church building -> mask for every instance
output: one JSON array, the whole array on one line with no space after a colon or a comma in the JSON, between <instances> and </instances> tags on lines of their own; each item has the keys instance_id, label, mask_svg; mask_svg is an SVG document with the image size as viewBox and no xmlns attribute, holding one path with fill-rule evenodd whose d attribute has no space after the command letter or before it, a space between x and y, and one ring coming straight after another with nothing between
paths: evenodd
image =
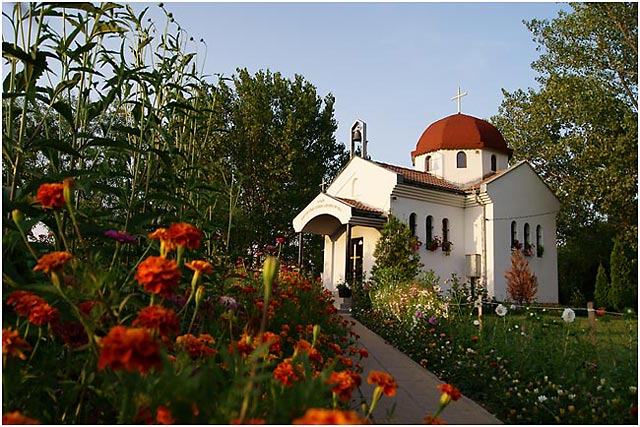
<instances>
[{"instance_id":1,"label":"church building","mask_svg":"<svg viewBox=\"0 0 640 427\"><path fill-rule=\"evenodd\" d=\"M329 186L320 193L293 219L295 232L320 234L324 236L324 264L322 280L327 289L334 291L339 283L366 280L375 260L373 254L383 226L390 214L404 221L421 243L419 253L424 270L433 270L441 279L441 286L454 273L462 280L472 280L485 286L490 296L504 302L509 299L504 274L511 266L511 253L514 248L523 252L539 282L537 302L558 303L556 231L556 218L560 205L556 196L525 160L510 166L512 151L497 128L486 121L458 112L429 125L420 137L411 155L413 169L367 159L366 124L358 119L351 128L351 159Z\"/></svg>"}]
</instances>

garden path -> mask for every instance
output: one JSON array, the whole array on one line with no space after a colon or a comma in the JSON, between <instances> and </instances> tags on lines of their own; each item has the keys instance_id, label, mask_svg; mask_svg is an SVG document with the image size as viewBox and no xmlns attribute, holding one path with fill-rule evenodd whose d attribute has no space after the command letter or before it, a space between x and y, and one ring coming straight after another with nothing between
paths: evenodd
<instances>
[{"instance_id":1,"label":"garden path","mask_svg":"<svg viewBox=\"0 0 640 427\"><path fill-rule=\"evenodd\" d=\"M353 331L359 336L358 340L360 345L368 350L370 356L360 362L364 368L363 383L361 388L368 403L370 402L374 387L366 383L366 376L370 370L378 370L391 374L399 385L396 395L391 398L383 396L374 411L373 416L375 424L422 424L425 415L436 413L441 393L437 386L442 383L436 376L402 353L346 313L342 313L345 319L354 321ZM502 422L479 405L463 395L458 401L452 402L438 417L448 424L502 424ZM388 414L395 404L395 408L390 418Z\"/></svg>"}]
</instances>

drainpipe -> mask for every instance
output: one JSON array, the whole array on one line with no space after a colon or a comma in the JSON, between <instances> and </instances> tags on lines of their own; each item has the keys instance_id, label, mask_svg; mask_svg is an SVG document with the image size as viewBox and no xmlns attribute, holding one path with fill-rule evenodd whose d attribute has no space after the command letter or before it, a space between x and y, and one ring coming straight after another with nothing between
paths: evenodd
<instances>
[{"instance_id":1,"label":"drainpipe","mask_svg":"<svg viewBox=\"0 0 640 427\"><path fill-rule=\"evenodd\" d=\"M481 206L482 210L481 232L482 238L481 259L482 257L482 269L481 276L484 286L486 290L488 285L486 276L487 272L487 256L486 258L487 251L486 247L487 243L486 234L486 204L482 203L482 202L479 196L481 190L478 188L475 193L476 203Z\"/></svg>"}]
</instances>

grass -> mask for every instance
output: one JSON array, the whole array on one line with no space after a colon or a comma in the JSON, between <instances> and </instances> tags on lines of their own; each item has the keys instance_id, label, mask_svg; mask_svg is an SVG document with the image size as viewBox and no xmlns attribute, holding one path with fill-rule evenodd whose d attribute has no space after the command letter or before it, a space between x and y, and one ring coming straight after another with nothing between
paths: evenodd
<instances>
[{"instance_id":1,"label":"grass","mask_svg":"<svg viewBox=\"0 0 640 427\"><path fill-rule=\"evenodd\" d=\"M597 317L595 330L592 334L586 317L577 317L573 323L565 323L557 310L533 309L510 310L505 317L497 317L487 305L481 327L473 323L478 318L475 312L447 319L438 319L437 326L423 320L416 327L408 328L396 318L380 310L358 313L358 319L443 380L459 387L465 395L475 400L506 423L550 423L577 424L592 423L637 424L637 318Z\"/></svg>"}]
</instances>

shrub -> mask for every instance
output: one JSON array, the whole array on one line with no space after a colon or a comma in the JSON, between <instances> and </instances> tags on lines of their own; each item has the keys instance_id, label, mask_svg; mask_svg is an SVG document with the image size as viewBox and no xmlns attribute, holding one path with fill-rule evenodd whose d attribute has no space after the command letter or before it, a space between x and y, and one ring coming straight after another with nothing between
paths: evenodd
<instances>
[{"instance_id":1,"label":"shrub","mask_svg":"<svg viewBox=\"0 0 640 427\"><path fill-rule=\"evenodd\" d=\"M534 301L536 297L538 288L538 284L536 275L531 273L528 261L523 258L519 250L512 250L511 269L504 274L507 281L507 289L511 298L520 305L528 304Z\"/></svg>"},{"instance_id":2,"label":"shrub","mask_svg":"<svg viewBox=\"0 0 640 427\"><path fill-rule=\"evenodd\" d=\"M631 267L627 258L624 252L624 248L622 243L619 239L615 239L613 248L610 259L610 267L611 283L609 293L609 302L615 309L620 311L627 307L633 306L633 288L637 288L637 283L635 286L631 281Z\"/></svg>"},{"instance_id":3,"label":"shrub","mask_svg":"<svg viewBox=\"0 0 640 427\"><path fill-rule=\"evenodd\" d=\"M594 298L596 306L600 308L606 308L610 306L609 291L610 293L610 285L607 279L606 271L602 263L600 263L597 274L595 284Z\"/></svg>"},{"instance_id":4,"label":"shrub","mask_svg":"<svg viewBox=\"0 0 640 427\"><path fill-rule=\"evenodd\" d=\"M391 267L395 268L395 274L400 275L402 280L410 280L414 278L422 266L418 250L419 247L417 238L413 236L408 226L404 223L400 221L394 216L390 215L387 222L381 230L381 235L377 243L374 251L375 263L371 271L371 280L375 283L382 279L379 274L379 270Z\"/></svg>"}]
</instances>

